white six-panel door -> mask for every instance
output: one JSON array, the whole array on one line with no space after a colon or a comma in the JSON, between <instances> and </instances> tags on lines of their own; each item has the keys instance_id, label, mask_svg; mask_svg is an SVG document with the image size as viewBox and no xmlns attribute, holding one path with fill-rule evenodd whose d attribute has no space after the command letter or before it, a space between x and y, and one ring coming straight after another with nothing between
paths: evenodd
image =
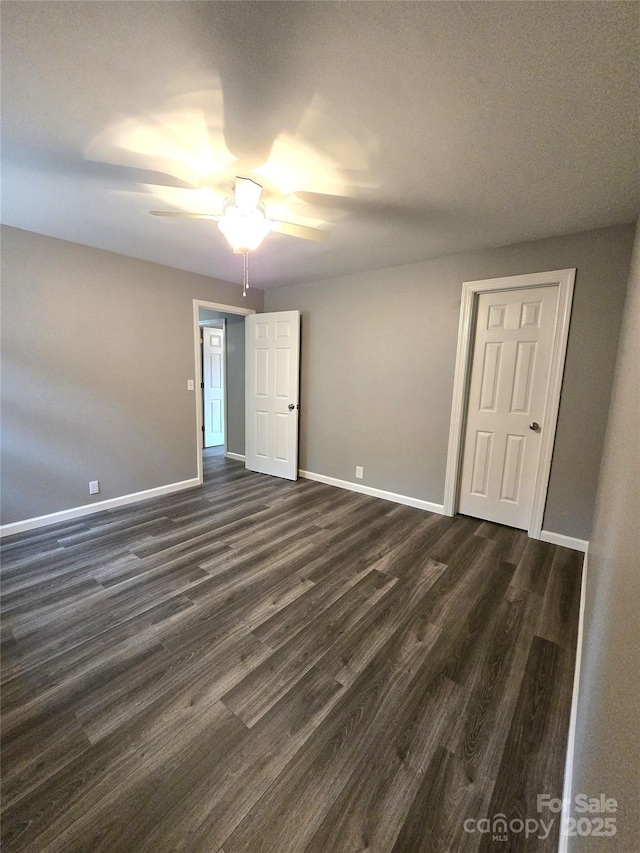
<instances>
[{"instance_id":1,"label":"white six-panel door","mask_svg":"<svg viewBox=\"0 0 640 853\"><path fill-rule=\"evenodd\" d=\"M476 324L468 398L458 509L460 513L524 529L529 526L542 435L545 428L545 405L550 374L559 286L540 287L480 293L477 298Z\"/></svg>"},{"instance_id":2,"label":"white six-panel door","mask_svg":"<svg viewBox=\"0 0 640 853\"><path fill-rule=\"evenodd\" d=\"M246 435L245 464L248 469L293 480L297 479L298 459L299 354L300 342L300 311L287 311L252 315L247 317L245 323L246 351Z\"/></svg>"},{"instance_id":3,"label":"white six-panel door","mask_svg":"<svg viewBox=\"0 0 640 853\"><path fill-rule=\"evenodd\" d=\"M224 434L225 418L224 405L225 401L224 380L224 330L220 328L202 327L203 349L203 381L204 447L210 447L224 445L225 438Z\"/></svg>"}]
</instances>

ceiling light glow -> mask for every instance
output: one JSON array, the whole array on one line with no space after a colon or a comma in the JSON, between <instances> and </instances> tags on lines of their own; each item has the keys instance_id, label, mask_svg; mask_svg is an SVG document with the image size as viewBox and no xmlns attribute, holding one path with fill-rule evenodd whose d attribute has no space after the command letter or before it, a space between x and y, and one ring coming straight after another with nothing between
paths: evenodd
<instances>
[{"instance_id":1,"label":"ceiling light glow","mask_svg":"<svg viewBox=\"0 0 640 853\"><path fill-rule=\"evenodd\" d=\"M245 252L255 250L272 230L272 223L265 215L264 211L258 207L250 210L242 209L234 204L227 204L224 209L224 214L218 223L218 227L234 250Z\"/></svg>"}]
</instances>

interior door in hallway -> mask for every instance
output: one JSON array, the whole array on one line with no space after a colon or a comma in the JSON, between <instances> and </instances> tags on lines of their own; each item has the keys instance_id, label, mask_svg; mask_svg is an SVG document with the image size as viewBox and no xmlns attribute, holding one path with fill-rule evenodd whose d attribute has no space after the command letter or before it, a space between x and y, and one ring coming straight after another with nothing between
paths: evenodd
<instances>
[{"instance_id":1,"label":"interior door in hallway","mask_svg":"<svg viewBox=\"0 0 640 853\"><path fill-rule=\"evenodd\" d=\"M204 447L211 447L223 445L225 441L225 385L224 352L224 327L202 327L203 351L203 377Z\"/></svg>"},{"instance_id":2,"label":"interior door in hallway","mask_svg":"<svg viewBox=\"0 0 640 853\"><path fill-rule=\"evenodd\" d=\"M300 350L300 311L286 311L251 315L246 318L246 436L245 465L250 470L293 480L297 479L298 465L299 354Z\"/></svg>"},{"instance_id":3,"label":"interior door in hallway","mask_svg":"<svg viewBox=\"0 0 640 853\"><path fill-rule=\"evenodd\" d=\"M458 509L460 513L520 528L527 529L530 520L542 434L545 428L545 407L549 382L558 299L558 286L538 287L480 293L477 299L475 333L469 389Z\"/></svg>"}]
</instances>

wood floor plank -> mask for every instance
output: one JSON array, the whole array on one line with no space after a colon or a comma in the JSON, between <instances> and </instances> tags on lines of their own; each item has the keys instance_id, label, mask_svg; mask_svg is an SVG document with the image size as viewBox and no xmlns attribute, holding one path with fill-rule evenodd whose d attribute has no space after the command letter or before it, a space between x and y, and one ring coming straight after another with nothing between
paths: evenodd
<instances>
[{"instance_id":1,"label":"wood floor plank","mask_svg":"<svg viewBox=\"0 0 640 853\"><path fill-rule=\"evenodd\" d=\"M275 562L281 562L293 554L298 553L304 556L304 565L310 553L318 548L317 534L321 532L315 525L309 524L283 536L274 539L268 535L254 535L252 530L240 545L226 546L225 552L219 552L200 560L199 565L207 571L212 578L218 578L222 575L235 578L253 572L257 572ZM218 581L214 580L207 584L203 584L202 589L216 588Z\"/></svg>"},{"instance_id":2,"label":"wood floor plank","mask_svg":"<svg viewBox=\"0 0 640 853\"><path fill-rule=\"evenodd\" d=\"M504 748L505 732L509 728L521 686L532 640L539 621L541 600L526 590L510 590L499 608L491 633L480 651L481 658L477 660L473 673L458 709L458 715L444 743L445 748L458 757L470 777L479 775L492 779L496 777Z\"/></svg>"},{"instance_id":3,"label":"wood floor plank","mask_svg":"<svg viewBox=\"0 0 640 853\"><path fill-rule=\"evenodd\" d=\"M19 680L23 683L27 680L40 692L77 678L87 669L109 668L110 662L115 659L123 660L123 650L134 643L140 648L144 648L145 644L157 642L159 631L166 632L188 610L194 607L194 603L181 595L174 596L125 620L106 627L80 643L60 648L54 643L35 646L27 652L16 643L12 659L13 666L8 673L0 693L4 698L11 681Z\"/></svg>"},{"instance_id":4,"label":"wood floor plank","mask_svg":"<svg viewBox=\"0 0 640 853\"><path fill-rule=\"evenodd\" d=\"M441 516L307 480L287 481L251 472L216 448L204 451L204 485L4 539L2 574L2 850L8 853L107 853L331 853L479 852L482 836L464 831L464 819L529 810L536 790L560 796L573 682L582 555L528 538L526 532L471 518ZM519 838L508 849L522 849Z\"/></svg>"},{"instance_id":5,"label":"wood floor plank","mask_svg":"<svg viewBox=\"0 0 640 853\"><path fill-rule=\"evenodd\" d=\"M23 564L6 568L3 560L2 569L2 594L29 587L35 592L40 584L51 582L54 578L66 576L67 581L74 575L85 577L92 577L97 568L103 565L108 565L123 558L131 559L132 555L126 546L115 547L108 543L98 548L89 549L84 546L67 549L62 548L50 553L41 554L29 559Z\"/></svg>"},{"instance_id":6,"label":"wood floor plank","mask_svg":"<svg viewBox=\"0 0 640 853\"><path fill-rule=\"evenodd\" d=\"M357 562L371 564L379 558L378 547L371 547L371 531L366 524L365 527L341 539L325 529L319 528L324 531L319 537L314 534L314 539L317 543L317 547L304 561L299 563L297 570L302 576L315 583L330 581L334 573L340 571L346 562L353 565ZM372 524L376 525L377 519Z\"/></svg>"},{"instance_id":7,"label":"wood floor plank","mask_svg":"<svg viewBox=\"0 0 640 853\"><path fill-rule=\"evenodd\" d=\"M64 536L58 538L58 542L66 548L82 544L91 544L98 547L108 543L124 544L128 542L136 542L141 536L153 537L159 534L171 533L175 528L175 523L166 517L161 516L143 520L139 518L113 523L108 526Z\"/></svg>"},{"instance_id":8,"label":"wood floor plank","mask_svg":"<svg viewBox=\"0 0 640 853\"><path fill-rule=\"evenodd\" d=\"M129 647L127 655L113 662L111 668L101 667L89 670L81 677L56 685L50 690L39 692L30 700L6 713L3 722L3 741L10 744L18 735L44 724L48 718L62 714L74 714L77 721L77 712L85 706L100 701L100 696L113 690L115 697L125 695L127 690L135 691L136 682L154 674L168 665L171 655L157 643Z\"/></svg>"},{"instance_id":9,"label":"wood floor plank","mask_svg":"<svg viewBox=\"0 0 640 853\"><path fill-rule=\"evenodd\" d=\"M383 675L374 687L350 690L338 706L320 726L287 766L285 773L280 775L224 844L229 853L242 850L254 853L276 850L286 853L293 850L304 850L319 828L327 813L348 781L353 761L365 742L374 743L378 740L372 730L372 722L381 715L381 707L388 695ZM210 840L217 840L216 826L208 820L200 829L196 837L197 843L205 849Z\"/></svg>"},{"instance_id":10,"label":"wood floor plank","mask_svg":"<svg viewBox=\"0 0 640 853\"><path fill-rule=\"evenodd\" d=\"M115 690L103 691L101 696L93 697L90 706L85 702L79 706L76 715L88 738L94 744L121 726L161 697L192 691L198 685L202 698L205 694L210 702L217 701L270 655L272 651L249 633L223 641L211 649L208 654L195 657L172 655L164 668L154 673L146 672L146 678L136 686L129 678L129 688L126 695L118 700L114 698Z\"/></svg>"},{"instance_id":11,"label":"wood floor plank","mask_svg":"<svg viewBox=\"0 0 640 853\"><path fill-rule=\"evenodd\" d=\"M322 526L328 529L339 527L347 531L351 531L360 524L364 524L372 518L378 519L385 515L393 509L394 505L386 501L381 502L374 498L358 496L351 493L340 501L331 509L325 512L317 522Z\"/></svg>"},{"instance_id":12,"label":"wood floor plank","mask_svg":"<svg viewBox=\"0 0 640 853\"><path fill-rule=\"evenodd\" d=\"M465 832L465 821L470 819L475 821L485 816L487 804L493 783L479 777L468 776L458 759L443 748L439 747L421 779L421 784L394 845L387 848L392 853L431 853L435 851L455 851L459 853L476 853L482 837L479 833Z\"/></svg>"},{"instance_id":13,"label":"wood floor plank","mask_svg":"<svg viewBox=\"0 0 640 853\"><path fill-rule=\"evenodd\" d=\"M336 707L291 762L285 775L276 781L230 837L222 842L229 853L263 853L273 850L291 853L305 848L348 782L358 755L386 737L414 691L423 694L433 678L440 678L447 651L443 647L435 658L431 653L438 641L437 630L426 624L419 613L414 615L412 621L394 634L353 684Z\"/></svg>"},{"instance_id":14,"label":"wood floor plank","mask_svg":"<svg viewBox=\"0 0 640 853\"><path fill-rule=\"evenodd\" d=\"M556 547L539 540L529 539L522 556L517 565L516 571L512 582L514 587L526 589L538 595L543 596L546 588Z\"/></svg>"},{"instance_id":15,"label":"wood floor plank","mask_svg":"<svg viewBox=\"0 0 640 853\"><path fill-rule=\"evenodd\" d=\"M251 732L225 707L222 719L232 730L234 748L227 748L229 735L221 736L210 723L200 724L200 718L181 732L178 741L170 741L161 755L157 753L99 803L44 849L69 853L128 853L132 851L166 853L179 850L217 849L215 840L206 847L199 847L198 830L200 823L212 821L211 838L228 834L279 773L322 718L341 687L320 673L310 671L286 700L282 702ZM216 755L215 748L221 742L225 753Z\"/></svg>"},{"instance_id":16,"label":"wood floor plank","mask_svg":"<svg viewBox=\"0 0 640 853\"><path fill-rule=\"evenodd\" d=\"M245 529L247 522L247 517L251 515L263 517L271 511L267 504L252 505L251 510L243 509L235 509L217 516L217 525L212 525L210 518L195 523L182 526L178 530L174 530L168 535L156 537L143 543L132 545L131 550L137 557L145 557L163 552L168 559L190 551L214 544L221 541L226 541L224 537L234 530Z\"/></svg>"},{"instance_id":17,"label":"wood floor plank","mask_svg":"<svg viewBox=\"0 0 640 853\"><path fill-rule=\"evenodd\" d=\"M515 529L491 522L485 521L475 530L475 535L492 539L500 543L503 547L502 558L504 561L513 563L517 565L523 555L529 540L526 531Z\"/></svg>"},{"instance_id":18,"label":"wood floor plank","mask_svg":"<svg viewBox=\"0 0 640 853\"><path fill-rule=\"evenodd\" d=\"M354 560L350 554L337 561L331 561L331 570L322 583L312 582L310 588L285 607L253 629L253 633L274 649L279 648L310 624L326 608L339 598L351 587L356 584L368 573L374 570L375 564L365 558Z\"/></svg>"},{"instance_id":19,"label":"wood floor plank","mask_svg":"<svg viewBox=\"0 0 640 853\"><path fill-rule=\"evenodd\" d=\"M89 744L88 740L73 713L66 711L51 713L37 720L13 729L10 733L3 732L2 765L2 798L3 808L9 806L35 787L74 757L86 750Z\"/></svg>"},{"instance_id":20,"label":"wood floor plank","mask_svg":"<svg viewBox=\"0 0 640 853\"><path fill-rule=\"evenodd\" d=\"M282 646L221 699L250 728L313 666L326 654L330 652L331 646L366 614L385 590L395 583L394 579L373 570L323 610L322 618L314 620L302 631Z\"/></svg>"},{"instance_id":21,"label":"wood floor plank","mask_svg":"<svg viewBox=\"0 0 640 853\"><path fill-rule=\"evenodd\" d=\"M469 537L474 534L479 525L478 520L462 516L457 516L439 539L430 547L429 551L432 558L442 562L449 563L451 557L460 547L465 541L469 541Z\"/></svg>"},{"instance_id":22,"label":"wood floor plank","mask_svg":"<svg viewBox=\"0 0 640 853\"><path fill-rule=\"evenodd\" d=\"M0 625L0 668L3 680L8 680L14 676L17 671L17 661L19 657L19 648L14 636L8 625L3 621ZM3 698L2 691L0 688L0 704Z\"/></svg>"},{"instance_id":23,"label":"wood floor plank","mask_svg":"<svg viewBox=\"0 0 640 853\"><path fill-rule=\"evenodd\" d=\"M538 773L539 763L553 763L555 759L564 762L564 750L561 744L556 744L556 757L548 754L553 726L554 683L561 676L563 651L555 644L534 635L525 671L489 806L489 815L504 814L508 823L517 818L538 817L537 795L547 793L553 797L562 797L562 786L559 778L549 791L545 785L552 781ZM558 846L558 822L546 840L535 838L535 849L544 853L556 851ZM509 845L514 852L531 846L523 833L512 833ZM486 853L493 849L491 835L484 835L479 848L480 853Z\"/></svg>"},{"instance_id":24,"label":"wood floor plank","mask_svg":"<svg viewBox=\"0 0 640 853\"><path fill-rule=\"evenodd\" d=\"M405 538L403 542L390 549L385 548L378 565L380 570L402 579L408 572L412 572L417 562L422 562L426 559L432 559L432 547L450 528L454 522L453 519L443 516L431 515L415 525L415 530Z\"/></svg>"},{"instance_id":25,"label":"wood floor plank","mask_svg":"<svg viewBox=\"0 0 640 853\"><path fill-rule=\"evenodd\" d=\"M110 853L136 851L169 851L173 848L164 843L163 838L156 838L151 846L149 836L150 830L166 823L170 815L199 783L215 774L217 766L227 753L239 747L246 735L246 730L242 723L219 702L209 713L201 715L180 731L179 736L166 742L162 753L157 752L137 767L135 777L130 776L110 792L93 808L46 846L43 850L70 853ZM112 808L114 801L120 805L117 809Z\"/></svg>"},{"instance_id":26,"label":"wood floor plank","mask_svg":"<svg viewBox=\"0 0 640 853\"><path fill-rule=\"evenodd\" d=\"M356 762L350 778L305 849L305 853L355 853L363 850L378 851L391 850L422 780L421 768L427 765L454 713L459 688L446 678L437 678L425 684L417 680L398 714L390 722L385 738L378 741L375 750L364 751Z\"/></svg>"},{"instance_id":27,"label":"wood floor plank","mask_svg":"<svg viewBox=\"0 0 640 853\"><path fill-rule=\"evenodd\" d=\"M538 635L553 642L569 650L576 649L582 574L582 555L577 552L563 548L559 548L554 551L544 596L540 622L537 631Z\"/></svg>"},{"instance_id":28,"label":"wood floor plank","mask_svg":"<svg viewBox=\"0 0 640 853\"><path fill-rule=\"evenodd\" d=\"M216 579L217 585L209 587L209 581L204 582L201 589L207 584L207 594L194 600L197 609L183 619L180 624L169 626L161 638L163 644L173 652L194 651L201 648L205 649L221 638L234 632L239 626L245 631L250 631L306 591L313 584L290 570L290 563L298 564L299 554L294 554L281 561L267 566L253 578L244 576L228 578L222 575Z\"/></svg>"},{"instance_id":29,"label":"wood floor plank","mask_svg":"<svg viewBox=\"0 0 640 853\"><path fill-rule=\"evenodd\" d=\"M461 629L459 641L451 643L451 653L447 666L447 674L450 679L460 684L466 683L472 679L473 674L480 663L495 621L499 617L501 605L514 571L514 565L500 561L496 563L494 555L490 552L479 560L479 566L485 569L492 579L490 584L479 584L472 597L473 605L465 616L465 623ZM465 608L458 605L453 612L445 612L442 617L438 617L443 635L455 625Z\"/></svg>"},{"instance_id":30,"label":"wood floor plank","mask_svg":"<svg viewBox=\"0 0 640 853\"><path fill-rule=\"evenodd\" d=\"M77 602L80 598L97 593L102 589L101 585L96 578L75 578L69 579L64 577L55 583L48 583L40 584L36 590L30 590L25 594L24 589L2 595L2 612L3 616L11 615L13 617L28 614L31 619L39 618L53 608L57 610L59 606L70 600Z\"/></svg>"},{"instance_id":31,"label":"wood floor plank","mask_svg":"<svg viewBox=\"0 0 640 853\"><path fill-rule=\"evenodd\" d=\"M333 502L330 497L320 498L317 503L304 506L301 510L290 509L284 510L281 505L274 504L268 511L254 518L250 526L244 524L225 531L224 538L227 543L244 547L251 540L266 543L290 535L293 524L299 529L305 528L313 525L326 506Z\"/></svg>"},{"instance_id":32,"label":"wood floor plank","mask_svg":"<svg viewBox=\"0 0 640 853\"><path fill-rule=\"evenodd\" d=\"M33 844L36 849L44 849L47 843L69 827L131 775L152 755L162 750L166 742L180 736L180 732L204 713L202 724L210 725L220 718L221 706L216 700L266 654L267 650L249 636L237 642L223 644L174 675L172 689L163 692L150 704L130 710L119 726L70 762L24 798L18 806L2 811L3 839L19 839L20 846ZM65 802L65 810L58 809L61 802Z\"/></svg>"},{"instance_id":33,"label":"wood floor plank","mask_svg":"<svg viewBox=\"0 0 640 853\"><path fill-rule=\"evenodd\" d=\"M207 573L198 566L186 565L174 566L170 564L152 573L150 577L135 578L94 596L90 605L86 603L81 607L70 605L60 608L58 612L36 620L21 619L13 625L14 636L23 649L28 651L38 645L55 643L59 649L76 645L119 621L123 621L156 605L176 594L182 594L207 577Z\"/></svg>"},{"instance_id":34,"label":"wood floor plank","mask_svg":"<svg viewBox=\"0 0 640 853\"><path fill-rule=\"evenodd\" d=\"M194 549L181 555L174 555L170 558L165 555L160 556L156 555L143 558L131 554L129 560L111 564L103 567L94 572L94 578L103 588L107 588L140 578L140 576L170 566L177 569L183 566L196 566L201 569L200 560L202 553ZM206 549L206 556L219 555L230 550L228 546L222 543L218 543ZM142 583L146 586L146 578ZM203 579L207 576L203 575Z\"/></svg>"},{"instance_id":35,"label":"wood floor plank","mask_svg":"<svg viewBox=\"0 0 640 853\"><path fill-rule=\"evenodd\" d=\"M3 574L8 575L33 557L45 554L52 554L63 549L57 537L88 530L86 524L74 522L64 522L59 524L49 526L41 530L30 531L13 535L4 539L2 549Z\"/></svg>"},{"instance_id":36,"label":"wood floor plank","mask_svg":"<svg viewBox=\"0 0 640 853\"><path fill-rule=\"evenodd\" d=\"M358 623L333 646L332 651L319 662L320 668L346 686L352 684L381 651L395 634L414 619L417 609L422 607L427 593L446 569L446 565L427 559L421 563L417 563L412 572L385 592L375 605L360 619Z\"/></svg>"},{"instance_id":37,"label":"wood floor plank","mask_svg":"<svg viewBox=\"0 0 640 853\"><path fill-rule=\"evenodd\" d=\"M449 547L450 558L445 571L440 574L429 590L424 612L426 617L435 616L439 613L444 613L455 603L462 599L473 600L480 590L482 593L491 582L487 578L492 576L486 569L492 561L495 544L471 535L461 541L455 549Z\"/></svg>"}]
</instances>

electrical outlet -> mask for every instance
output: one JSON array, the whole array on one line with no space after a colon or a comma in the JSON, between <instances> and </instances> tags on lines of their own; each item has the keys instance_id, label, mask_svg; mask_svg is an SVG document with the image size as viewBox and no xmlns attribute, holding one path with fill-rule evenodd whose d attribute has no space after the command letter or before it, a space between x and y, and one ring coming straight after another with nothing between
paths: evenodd
<instances>
[{"instance_id":1,"label":"electrical outlet","mask_svg":"<svg viewBox=\"0 0 640 853\"><path fill-rule=\"evenodd\" d=\"M100 488L99 481L95 480L97 481L90 481L89 484L89 494L92 495L97 494L100 492Z\"/></svg>"},{"instance_id":2,"label":"electrical outlet","mask_svg":"<svg viewBox=\"0 0 640 853\"><path fill-rule=\"evenodd\" d=\"M356 472L355 474L356 478L362 479L363 477L363 467L361 466L356 466Z\"/></svg>"}]
</instances>

